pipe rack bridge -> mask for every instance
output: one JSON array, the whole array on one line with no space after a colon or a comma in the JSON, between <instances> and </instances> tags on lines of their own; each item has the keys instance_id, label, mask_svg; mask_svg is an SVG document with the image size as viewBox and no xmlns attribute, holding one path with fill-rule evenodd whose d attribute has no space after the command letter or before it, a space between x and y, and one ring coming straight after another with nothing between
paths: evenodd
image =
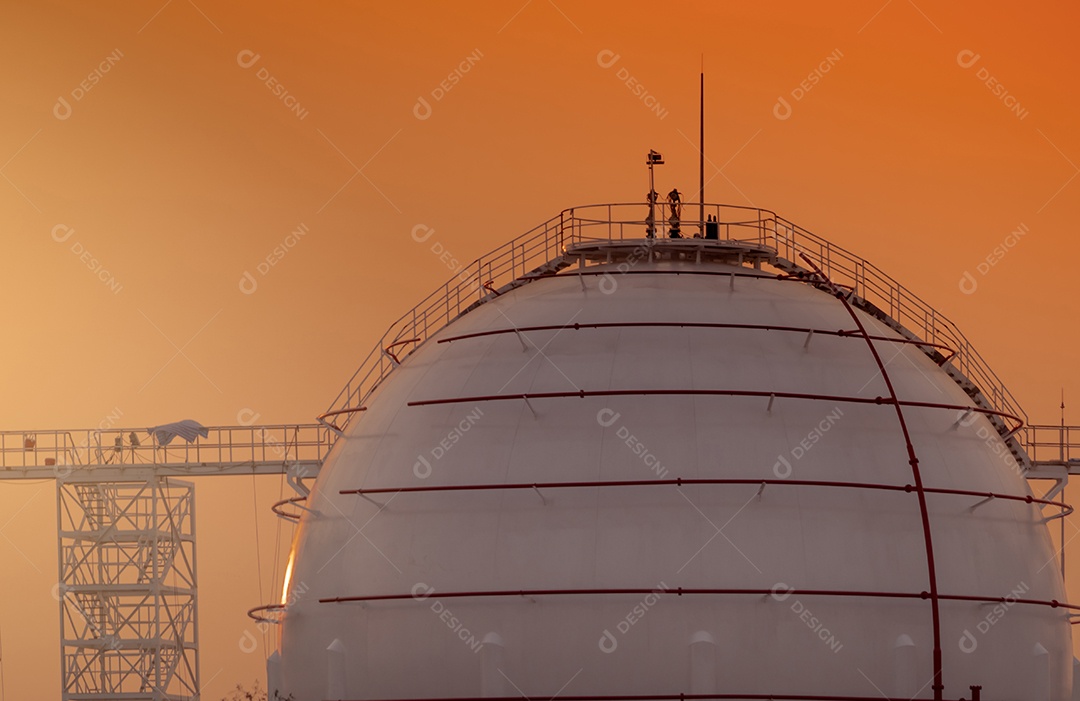
<instances>
[{"instance_id":1,"label":"pipe rack bridge","mask_svg":"<svg viewBox=\"0 0 1080 701\"><path fill-rule=\"evenodd\" d=\"M169 440L140 429L0 431L0 480L56 480L57 501L58 583L54 591L60 607L62 700L120 698L152 701L193 700L200 697L194 485L182 477L285 474L291 486L305 496L304 478L315 478L336 436L323 424L209 427L190 443L178 436Z\"/></svg>"}]
</instances>

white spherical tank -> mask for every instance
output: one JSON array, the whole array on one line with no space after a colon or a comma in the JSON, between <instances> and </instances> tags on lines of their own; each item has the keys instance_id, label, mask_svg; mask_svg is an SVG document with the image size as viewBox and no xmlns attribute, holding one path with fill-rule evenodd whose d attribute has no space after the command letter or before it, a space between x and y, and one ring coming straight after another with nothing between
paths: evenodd
<instances>
[{"instance_id":1,"label":"white spherical tank","mask_svg":"<svg viewBox=\"0 0 1080 701\"><path fill-rule=\"evenodd\" d=\"M679 698L680 694L719 698L936 698L965 698L977 684L984 699L1068 699L1072 690L1072 653L1065 596L1043 513L988 414L919 345L818 283L754 268L730 257L686 254L697 242L650 241L588 248L591 262L514 288L457 318L407 356L348 425L317 479L295 542L277 681L282 699L584 698Z\"/></svg>"}]
</instances>

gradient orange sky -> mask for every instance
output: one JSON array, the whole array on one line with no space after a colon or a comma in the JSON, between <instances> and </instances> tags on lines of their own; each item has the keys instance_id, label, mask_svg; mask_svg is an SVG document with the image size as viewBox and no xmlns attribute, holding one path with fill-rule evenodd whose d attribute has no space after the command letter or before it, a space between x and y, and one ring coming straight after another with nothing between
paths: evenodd
<instances>
[{"instance_id":1,"label":"gradient orange sky","mask_svg":"<svg viewBox=\"0 0 1080 701\"><path fill-rule=\"evenodd\" d=\"M433 241L466 262L571 205L645 199L649 148L665 154L656 189L697 190L698 69L706 61L707 200L767 208L873 261L960 325L1036 422L1056 422L1061 388L1080 425L1080 388L1073 360L1078 339L1075 269L1080 256L1080 157L1079 8L1073 3L958 2L942 0L741 3L544 0L493 2L211 3L207 0L91 3L8 0L0 11L0 60L5 67L0 99L0 292L6 323L0 350L0 429L91 427L119 410L123 426L141 427L184 418L235 425L242 410L258 412L260 422L304 422L322 412L385 328L453 273L430 250ZM242 478L197 479L203 699L219 699L237 682L262 677L266 647L244 654L237 643L253 626L243 612L275 598L290 534L268 511L281 486L278 478ZM54 486L3 481L0 485L0 617L6 693L10 699L56 698L59 690ZM423 246L409 235L420 223L436 231ZM629 76L652 96L648 105L625 84ZM973 295L959 289L966 271L978 282ZM261 535L261 579L256 554L255 503ZM246 272L258 283L252 295L240 289Z\"/></svg>"}]
</instances>

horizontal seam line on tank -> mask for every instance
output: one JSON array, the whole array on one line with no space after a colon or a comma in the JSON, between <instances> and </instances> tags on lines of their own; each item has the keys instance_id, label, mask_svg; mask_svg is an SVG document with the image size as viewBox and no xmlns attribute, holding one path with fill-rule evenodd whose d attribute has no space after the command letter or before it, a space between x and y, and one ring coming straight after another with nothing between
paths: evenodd
<instances>
[{"instance_id":1,"label":"horizontal seam line on tank","mask_svg":"<svg viewBox=\"0 0 1080 701\"><path fill-rule=\"evenodd\" d=\"M407 406L413 407L472 402L556 398L647 395L732 396L818 400L888 406L895 403L908 407L931 408L967 411L1014 420L1018 426L1009 432L1008 437L1024 426L1020 418L1006 412L982 407L912 400L894 400L879 396L871 398L867 397L759 390L693 389L624 389L620 390L582 390L566 392L547 392L486 395L419 400L408 402Z\"/></svg>"},{"instance_id":2,"label":"horizontal seam line on tank","mask_svg":"<svg viewBox=\"0 0 1080 701\"><path fill-rule=\"evenodd\" d=\"M680 322L605 322L601 323L577 323L566 325L545 325L499 329L460 335L438 340L438 344L487 336L523 332L568 329L574 330L589 329L648 327L669 328L715 328L777 331L815 334L854 338L862 340L863 336L856 330L834 330L803 327L734 323ZM870 339L875 340L920 346L946 350L955 355L955 350L946 345L911 339L869 335Z\"/></svg>"},{"instance_id":3,"label":"horizontal seam line on tank","mask_svg":"<svg viewBox=\"0 0 1080 701\"><path fill-rule=\"evenodd\" d=\"M915 486L908 484L903 485L827 480L804 480L737 478L675 478L658 480L609 480L603 481L511 483L503 484L439 485L395 488L349 489L338 490L341 495L354 495L448 491L465 491L512 490L608 487L641 486L732 485L782 485L832 487L890 491L915 492ZM1015 495L973 490L926 487L922 490L927 493L978 497L982 499L1001 499L1048 506L1055 506L1072 511L1072 506L1066 503L1036 498L1031 495Z\"/></svg>"},{"instance_id":4,"label":"horizontal seam line on tank","mask_svg":"<svg viewBox=\"0 0 1080 701\"><path fill-rule=\"evenodd\" d=\"M669 587L664 589L648 588L545 589L456 591L446 592L430 592L423 596L410 593L361 596L329 597L317 599L319 603L341 603L375 601L410 600L422 601L431 598L453 598L508 597L623 594L663 594L679 596L688 595L756 595L776 597L782 594L784 599L793 594L808 596L839 597L896 598L930 600L930 592L901 592L854 590L808 589L789 588L780 591L775 588L765 589L737 588L695 588ZM1073 610L1080 610L1080 605L1059 602L1055 599L1047 600L1021 598L1008 596L988 597L984 596L939 594L937 598L942 600L987 603L1015 603Z\"/></svg>"}]
</instances>

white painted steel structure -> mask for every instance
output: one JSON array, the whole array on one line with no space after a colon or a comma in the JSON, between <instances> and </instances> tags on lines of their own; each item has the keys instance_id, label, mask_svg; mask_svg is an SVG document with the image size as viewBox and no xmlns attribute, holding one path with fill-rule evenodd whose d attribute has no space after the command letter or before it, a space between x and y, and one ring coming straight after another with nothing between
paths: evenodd
<instances>
[{"instance_id":1,"label":"white painted steel structure","mask_svg":"<svg viewBox=\"0 0 1080 701\"><path fill-rule=\"evenodd\" d=\"M145 699L154 701L197 698L201 687L199 671L193 484L167 477L153 477L141 482L106 483L59 480L57 489L60 550L58 583L54 593L60 604L63 699Z\"/></svg>"},{"instance_id":2,"label":"white painted steel structure","mask_svg":"<svg viewBox=\"0 0 1080 701\"><path fill-rule=\"evenodd\" d=\"M65 701L132 700L163 701L198 700L200 691L194 484L176 477L265 474L287 474L290 483L304 494L302 479L315 476L331 443L331 431L319 424L208 427L207 436L192 444L179 440L160 446L141 429L36 430L0 432L0 480L55 479L57 491L58 580L54 593L60 608L61 698Z\"/></svg>"},{"instance_id":3,"label":"white painted steel structure","mask_svg":"<svg viewBox=\"0 0 1080 701\"><path fill-rule=\"evenodd\" d=\"M875 267L766 211L706 205L719 221L719 240L643 238L645 204L571 209L475 263L394 325L322 419L339 434L301 517L282 606L271 607L283 623L281 654L272 658L268 674L271 690L295 699L587 698L956 698L979 692L992 699L1068 699L1073 686L1069 611L1046 525L1063 507L1032 497L1025 476L1066 480L1075 446L1063 439L1060 453L1035 464L1024 447L1048 449L1050 427L1026 428L1024 412L955 326Z\"/></svg>"}]
</instances>

